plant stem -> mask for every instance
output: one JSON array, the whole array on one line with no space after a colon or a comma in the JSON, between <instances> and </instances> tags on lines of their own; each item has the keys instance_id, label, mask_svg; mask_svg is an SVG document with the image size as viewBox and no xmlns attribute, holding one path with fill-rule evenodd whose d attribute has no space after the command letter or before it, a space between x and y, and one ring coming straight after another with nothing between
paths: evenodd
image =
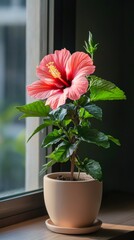
<instances>
[{"instance_id":1,"label":"plant stem","mask_svg":"<svg viewBox=\"0 0 134 240\"><path fill-rule=\"evenodd\" d=\"M71 157L71 174L70 179L72 182L74 177L73 176L74 172L75 160L75 153L73 153Z\"/></svg>"},{"instance_id":2,"label":"plant stem","mask_svg":"<svg viewBox=\"0 0 134 240\"><path fill-rule=\"evenodd\" d=\"M80 168L78 171L78 181L80 177Z\"/></svg>"}]
</instances>

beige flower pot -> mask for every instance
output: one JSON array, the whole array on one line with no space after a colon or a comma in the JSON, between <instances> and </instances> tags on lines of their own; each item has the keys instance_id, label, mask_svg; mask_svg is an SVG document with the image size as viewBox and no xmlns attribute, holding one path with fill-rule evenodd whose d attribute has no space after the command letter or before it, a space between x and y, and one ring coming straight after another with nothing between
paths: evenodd
<instances>
[{"instance_id":1,"label":"beige flower pot","mask_svg":"<svg viewBox=\"0 0 134 240\"><path fill-rule=\"evenodd\" d=\"M73 181L57 180L57 176L61 175L65 176L69 176L70 173L63 172L65 173L59 173L51 173L44 176L44 199L47 211L50 218L53 223L57 226L75 228L79 228L89 226L94 222L97 217L100 208L102 196L102 183L85 174L86 173L81 173L81 180L77 181ZM78 172L73 175L77 178Z\"/></svg>"}]
</instances>

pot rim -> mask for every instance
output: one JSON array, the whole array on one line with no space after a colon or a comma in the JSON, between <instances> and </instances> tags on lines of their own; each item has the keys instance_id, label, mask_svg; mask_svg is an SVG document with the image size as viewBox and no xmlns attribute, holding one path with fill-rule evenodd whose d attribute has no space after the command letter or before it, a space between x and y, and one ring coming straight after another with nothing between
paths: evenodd
<instances>
[{"instance_id":1,"label":"pot rim","mask_svg":"<svg viewBox=\"0 0 134 240\"><path fill-rule=\"evenodd\" d=\"M70 172L51 172L53 173L49 173L44 176L44 179L49 179L49 181L54 181L56 180L58 182L71 183L72 181L75 185L75 183L90 182L88 181L93 182L98 182L102 183L96 179L95 179L91 176L86 174L85 172L81 172L80 175L80 176L83 178L76 181L66 180L56 179L57 176L62 175L68 176L69 175L70 177ZM78 172L74 172L74 173L75 178L78 174Z\"/></svg>"}]
</instances>

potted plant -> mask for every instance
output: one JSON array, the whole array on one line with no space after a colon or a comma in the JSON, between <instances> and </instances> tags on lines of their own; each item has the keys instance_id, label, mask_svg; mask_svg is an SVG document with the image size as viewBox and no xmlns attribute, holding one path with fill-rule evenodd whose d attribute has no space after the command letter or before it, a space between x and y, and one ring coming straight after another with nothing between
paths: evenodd
<instances>
[{"instance_id":1,"label":"potted plant","mask_svg":"<svg viewBox=\"0 0 134 240\"><path fill-rule=\"evenodd\" d=\"M53 147L53 151L46 157L49 161L43 165L42 170L45 172L56 163L61 163L70 162L70 172L51 173L44 175L44 198L50 219L46 223L48 228L55 232L70 233L85 233L97 230L101 224L99 220L95 222L100 208L102 193L102 172L99 162L87 156L85 159L81 159L78 155L79 146L82 142L86 142L90 144L94 144L100 147L106 148L110 148L110 141L119 146L120 144L118 139L101 131L96 129L93 123L93 119L102 120L102 109L94 102L108 100L121 100L126 99L124 92L113 83L103 79L94 75L95 67L93 63L93 56L98 44L94 44L92 35L89 31L89 37L87 42L85 42L85 49L87 53L83 52L76 52L72 54L66 49L57 50L52 54L45 56L41 61L36 70L38 80L27 86L27 90L29 95L39 100L32 103L16 107L22 114L21 119L27 117L43 117L43 122L37 127L28 140L35 134L48 126L53 126L52 131L45 136L41 146L44 148Z\"/></svg>"}]
</instances>

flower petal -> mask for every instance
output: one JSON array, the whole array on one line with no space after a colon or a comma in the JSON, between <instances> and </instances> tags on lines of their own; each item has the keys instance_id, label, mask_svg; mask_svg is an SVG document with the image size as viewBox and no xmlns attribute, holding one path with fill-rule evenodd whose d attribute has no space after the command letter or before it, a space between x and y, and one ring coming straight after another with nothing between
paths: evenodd
<instances>
[{"instance_id":1,"label":"flower petal","mask_svg":"<svg viewBox=\"0 0 134 240\"><path fill-rule=\"evenodd\" d=\"M60 90L56 88L54 88L56 87L51 84L47 84L43 82L45 81L39 80L32 83L32 84L27 86L27 90L30 97L31 96L37 99L45 99L52 95L52 94L57 92L58 91Z\"/></svg>"},{"instance_id":2,"label":"flower petal","mask_svg":"<svg viewBox=\"0 0 134 240\"><path fill-rule=\"evenodd\" d=\"M47 64L50 62L53 62L54 54L48 54L50 55L46 55L41 61L39 65L38 67L37 65L36 72L38 78L39 76L39 79L44 80L46 78L52 78L51 72L50 74L48 67L47 68Z\"/></svg>"},{"instance_id":3,"label":"flower petal","mask_svg":"<svg viewBox=\"0 0 134 240\"><path fill-rule=\"evenodd\" d=\"M36 70L37 75L41 81L42 80L45 84L50 84L51 86L51 84L58 88L61 88L65 85L60 81L59 80L59 79L51 77L53 76L49 74L51 73L47 74L49 73L47 73L39 67L37 67Z\"/></svg>"},{"instance_id":4,"label":"flower petal","mask_svg":"<svg viewBox=\"0 0 134 240\"><path fill-rule=\"evenodd\" d=\"M60 72L62 77L62 78L66 78L66 70L65 72L66 65L68 60L71 55L71 54L68 50L64 48L65 49L60 50L56 50L54 53L54 61L57 68Z\"/></svg>"},{"instance_id":5,"label":"flower petal","mask_svg":"<svg viewBox=\"0 0 134 240\"><path fill-rule=\"evenodd\" d=\"M70 87L65 89L64 90L68 98L72 100L76 100L80 98L80 96L87 92L88 86L88 80L84 77L78 77L78 76L74 78Z\"/></svg>"},{"instance_id":6,"label":"flower petal","mask_svg":"<svg viewBox=\"0 0 134 240\"><path fill-rule=\"evenodd\" d=\"M66 64L68 60L71 55L69 51L65 48L61 50L57 50L53 53L55 54L50 54L45 56L41 61L39 66L38 66L36 70L37 76L38 77L43 80L44 80L46 76L46 78L51 78L52 76L47 66L48 63L53 62L55 67L56 67L61 74L61 75L64 79L66 77L66 73L65 70Z\"/></svg>"},{"instance_id":7,"label":"flower petal","mask_svg":"<svg viewBox=\"0 0 134 240\"><path fill-rule=\"evenodd\" d=\"M63 91L65 90L60 90L56 92L56 93L49 97L48 98L46 102L46 105L48 105L53 109L55 109L64 104L65 104L67 97L65 92Z\"/></svg>"},{"instance_id":8,"label":"flower petal","mask_svg":"<svg viewBox=\"0 0 134 240\"><path fill-rule=\"evenodd\" d=\"M95 65L94 67L92 59L89 56L89 55L82 52L76 52L72 54L67 63L66 67L67 79L72 80L77 74L81 74L81 76L84 76L92 74L95 70Z\"/></svg>"}]
</instances>

